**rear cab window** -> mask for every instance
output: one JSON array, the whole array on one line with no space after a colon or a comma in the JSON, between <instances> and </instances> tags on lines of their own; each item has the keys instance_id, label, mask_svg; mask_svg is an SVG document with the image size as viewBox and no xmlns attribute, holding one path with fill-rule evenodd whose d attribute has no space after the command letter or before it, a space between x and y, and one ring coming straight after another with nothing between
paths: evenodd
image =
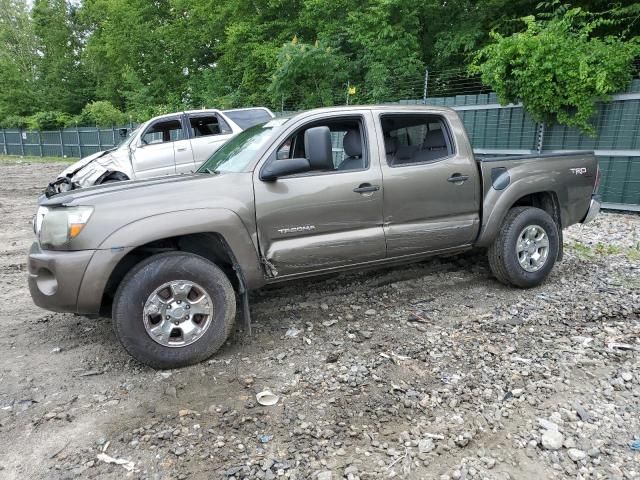
<instances>
[{"instance_id":1,"label":"rear cab window","mask_svg":"<svg viewBox=\"0 0 640 480\"><path fill-rule=\"evenodd\" d=\"M454 146L448 125L443 116L431 114L410 114L383 114L380 118L384 139L386 159L389 166L396 167L415 164L436 162L454 154Z\"/></svg>"}]
</instances>

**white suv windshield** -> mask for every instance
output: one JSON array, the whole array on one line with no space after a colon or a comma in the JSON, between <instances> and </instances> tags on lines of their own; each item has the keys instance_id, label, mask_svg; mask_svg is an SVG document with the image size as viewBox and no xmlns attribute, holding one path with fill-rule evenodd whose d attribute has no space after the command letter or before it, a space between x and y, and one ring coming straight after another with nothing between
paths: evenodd
<instances>
[{"instance_id":1,"label":"white suv windshield","mask_svg":"<svg viewBox=\"0 0 640 480\"><path fill-rule=\"evenodd\" d=\"M243 131L228 141L209 158L198 170L199 173L236 172L240 172L245 170L250 161L254 159L257 151L265 145L274 134L288 119L284 118L278 118L270 121L264 124L255 126Z\"/></svg>"}]
</instances>

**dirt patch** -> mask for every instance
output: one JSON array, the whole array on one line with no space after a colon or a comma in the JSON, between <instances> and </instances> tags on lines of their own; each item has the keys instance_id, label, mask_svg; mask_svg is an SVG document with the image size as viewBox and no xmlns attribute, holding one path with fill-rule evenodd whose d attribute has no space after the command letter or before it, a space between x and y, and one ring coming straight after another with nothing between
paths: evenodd
<instances>
[{"instance_id":1,"label":"dirt patch","mask_svg":"<svg viewBox=\"0 0 640 480\"><path fill-rule=\"evenodd\" d=\"M1 165L0 212L4 221L0 236L0 328L0 477L5 478L242 478L497 478L639 478L640 453L630 450L629 443L640 435L640 263L634 250L640 234L639 216L604 214L592 225L572 227L567 233L565 258L542 287L526 291L506 288L492 279L482 252L424 262L408 266L332 276L256 291L251 299L255 328L251 339L236 334L218 354L203 364L169 372L156 372L133 361L116 342L109 321L47 312L33 306L26 287L25 255L33 236L30 223L42 186L60 170L60 164ZM267 386L281 398L274 407L261 407L254 395ZM107 456L132 463L106 463Z\"/></svg>"}]
</instances>

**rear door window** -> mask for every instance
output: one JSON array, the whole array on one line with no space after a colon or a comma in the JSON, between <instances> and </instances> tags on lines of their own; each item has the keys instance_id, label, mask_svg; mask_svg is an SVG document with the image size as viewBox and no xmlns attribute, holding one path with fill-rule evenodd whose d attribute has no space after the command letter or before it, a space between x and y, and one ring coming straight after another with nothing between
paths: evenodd
<instances>
[{"instance_id":1,"label":"rear door window","mask_svg":"<svg viewBox=\"0 0 640 480\"><path fill-rule=\"evenodd\" d=\"M419 163L425 163L438 161L453 154L453 145L446 122L443 118L437 115L408 114L404 115L391 114L381 116L381 121L385 145L387 163L393 167Z\"/></svg>"},{"instance_id":2,"label":"rear door window","mask_svg":"<svg viewBox=\"0 0 640 480\"><path fill-rule=\"evenodd\" d=\"M231 133L231 130L226 121L213 113L212 115L189 115L189 123L192 138L196 138Z\"/></svg>"}]
</instances>

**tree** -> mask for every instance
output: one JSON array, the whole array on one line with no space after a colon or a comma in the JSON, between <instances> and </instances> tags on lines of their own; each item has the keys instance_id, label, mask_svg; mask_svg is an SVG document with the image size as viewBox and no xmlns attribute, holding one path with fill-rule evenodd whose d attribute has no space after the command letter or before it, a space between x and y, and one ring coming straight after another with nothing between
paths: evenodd
<instances>
[{"instance_id":1,"label":"tree","mask_svg":"<svg viewBox=\"0 0 640 480\"><path fill-rule=\"evenodd\" d=\"M10 116L14 118L21 115L27 115L33 113L37 107L35 92L37 88L36 55L36 39L29 13L25 2L18 0L0 0L0 119Z\"/></svg>"},{"instance_id":2,"label":"tree","mask_svg":"<svg viewBox=\"0 0 640 480\"><path fill-rule=\"evenodd\" d=\"M274 102L279 100L288 104L292 100L300 108L305 108L317 106L330 106L342 101L342 97L337 99L335 94L341 90L346 91L342 86L346 80L344 72L345 59L328 47L323 46L318 41L313 45L302 43L295 38L283 46L278 55L277 66L269 88L273 96Z\"/></svg>"},{"instance_id":3,"label":"tree","mask_svg":"<svg viewBox=\"0 0 640 480\"><path fill-rule=\"evenodd\" d=\"M123 125L127 120L125 115L108 101L96 101L88 104L84 107L80 116L80 122L87 125L93 125L101 127L110 127L116 125Z\"/></svg>"},{"instance_id":4,"label":"tree","mask_svg":"<svg viewBox=\"0 0 640 480\"><path fill-rule=\"evenodd\" d=\"M75 23L75 11L66 0L36 0L32 9L33 27L36 38L37 57L36 62L38 81L38 106L44 110L54 110L75 113L79 112L86 101L86 78L80 63L79 54L81 45L77 36L78 29Z\"/></svg>"},{"instance_id":5,"label":"tree","mask_svg":"<svg viewBox=\"0 0 640 480\"><path fill-rule=\"evenodd\" d=\"M586 132L594 134L595 130L591 122L597 101L607 99L609 95L623 90L630 84L633 59L640 54L640 44L635 40L627 41L619 36L610 35L600 38L593 36L594 29L607 24L578 8L567 10L561 17L555 17L548 20L537 20L533 17L525 17L526 30L507 37L496 33L492 33L493 43L483 48L477 55L471 68L473 72L481 74L483 81L494 89L501 103L522 102L526 110L538 121L549 121L577 127Z\"/></svg>"}]
</instances>

